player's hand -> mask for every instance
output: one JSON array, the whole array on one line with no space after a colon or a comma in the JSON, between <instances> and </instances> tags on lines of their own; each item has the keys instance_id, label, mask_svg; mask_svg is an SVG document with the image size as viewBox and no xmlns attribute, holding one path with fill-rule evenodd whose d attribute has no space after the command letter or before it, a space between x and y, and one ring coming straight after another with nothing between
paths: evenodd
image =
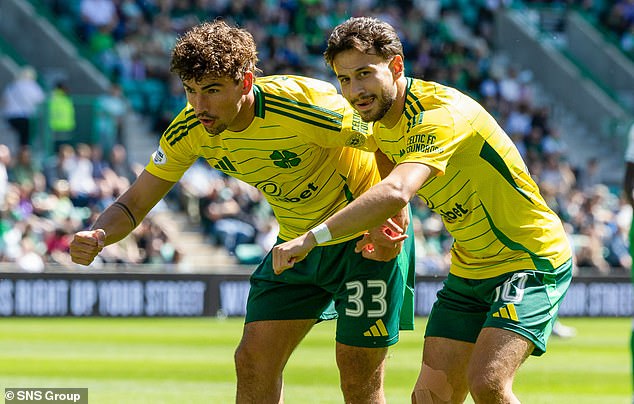
<instances>
[{"instance_id":1,"label":"player's hand","mask_svg":"<svg viewBox=\"0 0 634 404\"><path fill-rule=\"evenodd\" d=\"M373 243L377 246L388 248L394 248L403 241L409 237L405 233L405 228L390 218L382 225L369 230L368 233Z\"/></svg>"},{"instance_id":2,"label":"player's hand","mask_svg":"<svg viewBox=\"0 0 634 404\"><path fill-rule=\"evenodd\" d=\"M399 226L389 219L384 225L371 229L369 232L365 233L362 239L358 241L355 247L355 252L361 253L364 258L380 261L389 261L397 257L402 248L403 241L408 237Z\"/></svg>"},{"instance_id":3,"label":"player's hand","mask_svg":"<svg viewBox=\"0 0 634 404\"><path fill-rule=\"evenodd\" d=\"M70 244L70 253L72 261L78 264L85 265L91 264L95 257L101 252L105 245L106 234L103 229L95 229L97 230L81 231L75 234Z\"/></svg>"},{"instance_id":4,"label":"player's hand","mask_svg":"<svg viewBox=\"0 0 634 404\"><path fill-rule=\"evenodd\" d=\"M274 247L272 252L273 258L273 271L278 275L288 269L293 267L295 263L299 262L305 258L308 254L317 244L313 234L310 232L305 233L305 234L290 241L279 244Z\"/></svg>"}]
</instances>

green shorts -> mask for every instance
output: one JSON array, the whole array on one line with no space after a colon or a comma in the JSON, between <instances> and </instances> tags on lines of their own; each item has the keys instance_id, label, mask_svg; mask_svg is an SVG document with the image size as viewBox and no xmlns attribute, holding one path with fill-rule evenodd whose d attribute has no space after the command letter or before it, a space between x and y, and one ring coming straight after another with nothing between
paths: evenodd
<instances>
[{"instance_id":1,"label":"green shorts","mask_svg":"<svg viewBox=\"0 0 634 404\"><path fill-rule=\"evenodd\" d=\"M315 247L305 259L279 275L275 275L272 268L272 256L270 252L251 276L251 287L247 303L246 322L267 320L304 319L324 320L337 318L336 341L347 345L363 347L385 347L398 342L399 329L410 330L414 328L414 283L415 279L414 256L414 235L408 229L409 237L405 241L401 254L395 259L388 262L382 262L366 259L354 251L357 239L334 245Z\"/></svg>"},{"instance_id":2,"label":"green shorts","mask_svg":"<svg viewBox=\"0 0 634 404\"><path fill-rule=\"evenodd\" d=\"M433 306L428 320L425 336L437 336L474 343L483 327L494 327L512 331L527 338L536 345L532 355L539 356L545 352L548 339L557 316L559 306L564 297L572 278L572 261L570 260L551 272L529 270L519 271L501 275L493 278L480 280L468 279L449 274L437 296L437 300Z\"/></svg>"}]
</instances>

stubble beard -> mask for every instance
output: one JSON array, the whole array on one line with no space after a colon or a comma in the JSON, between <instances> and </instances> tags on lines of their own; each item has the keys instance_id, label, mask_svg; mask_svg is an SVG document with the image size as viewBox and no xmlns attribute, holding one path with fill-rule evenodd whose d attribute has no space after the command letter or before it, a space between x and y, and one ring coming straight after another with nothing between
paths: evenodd
<instances>
[{"instance_id":1,"label":"stubble beard","mask_svg":"<svg viewBox=\"0 0 634 404\"><path fill-rule=\"evenodd\" d=\"M205 130L208 134L214 135L218 135L226 130L229 127L225 124L220 124L211 128L210 128L203 126Z\"/></svg>"},{"instance_id":2,"label":"stubble beard","mask_svg":"<svg viewBox=\"0 0 634 404\"><path fill-rule=\"evenodd\" d=\"M378 106L378 110L376 112L372 111L368 111L358 112L364 122L373 122L381 120L386 114L395 102L395 97L391 97L389 94L383 93L380 98L377 97Z\"/></svg>"}]
</instances>

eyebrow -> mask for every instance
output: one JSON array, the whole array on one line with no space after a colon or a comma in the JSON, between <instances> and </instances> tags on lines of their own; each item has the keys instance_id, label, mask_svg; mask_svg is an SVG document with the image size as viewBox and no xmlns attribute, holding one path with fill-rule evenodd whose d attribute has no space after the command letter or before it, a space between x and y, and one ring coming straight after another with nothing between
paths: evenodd
<instances>
[{"instance_id":1,"label":"eyebrow","mask_svg":"<svg viewBox=\"0 0 634 404\"><path fill-rule=\"evenodd\" d=\"M365 65L354 69L351 73L353 74L363 70L369 69L370 68L369 66L371 65ZM348 74L338 74L337 77L338 79L343 77L347 77L350 75Z\"/></svg>"},{"instance_id":2,"label":"eyebrow","mask_svg":"<svg viewBox=\"0 0 634 404\"><path fill-rule=\"evenodd\" d=\"M205 91L213 87L222 87L222 85L223 84L214 82L201 87L200 89L201 91ZM183 86L188 89L192 89L193 91L193 88L185 83L183 83Z\"/></svg>"},{"instance_id":3,"label":"eyebrow","mask_svg":"<svg viewBox=\"0 0 634 404\"><path fill-rule=\"evenodd\" d=\"M201 90L207 90L213 87L222 87L222 84L220 83L211 83L206 85L202 87L201 86Z\"/></svg>"}]
</instances>

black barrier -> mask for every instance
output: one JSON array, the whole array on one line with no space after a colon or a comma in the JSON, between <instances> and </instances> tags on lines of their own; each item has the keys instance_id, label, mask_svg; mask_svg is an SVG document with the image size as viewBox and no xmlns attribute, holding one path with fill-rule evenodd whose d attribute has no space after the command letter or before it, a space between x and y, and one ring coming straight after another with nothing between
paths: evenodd
<instances>
[{"instance_id":1,"label":"black barrier","mask_svg":"<svg viewBox=\"0 0 634 404\"><path fill-rule=\"evenodd\" d=\"M222 282L230 282L235 279L249 279L245 276L235 275L161 274L97 273L44 273L40 274L20 273L1 273L0 278L0 316L42 317L57 316L152 317L183 317L216 316L220 310L220 291Z\"/></svg>"},{"instance_id":2,"label":"black barrier","mask_svg":"<svg viewBox=\"0 0 634 404\"><path fill-rule=\"evenodd\" d=\"M13 317L103 316L108 317L163 317L244 316L249 287L248 275L186 274L77 273L0 273L0 316ZM629 278L594 278L576 277L573 281L560 310L560 316L589 317L626 317L633 315L632 288ZM426 316L435 300L437 291L442 285L443 277L418 277L416 285L416 316Z\"/></svg>"}]
</instances>

